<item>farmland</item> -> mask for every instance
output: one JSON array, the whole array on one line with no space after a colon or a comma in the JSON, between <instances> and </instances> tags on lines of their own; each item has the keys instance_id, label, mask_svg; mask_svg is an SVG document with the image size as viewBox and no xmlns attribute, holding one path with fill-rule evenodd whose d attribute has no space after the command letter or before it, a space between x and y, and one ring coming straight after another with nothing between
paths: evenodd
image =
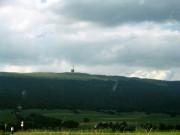
<instances>
[{"instance_id":1,"label":"farmland","mask_svg":"<svg viewBox=\"0 0 180 135\"><path fill-rule=\"evenodd\" d=\"M17 135L180 135L180 132L175 131L173 132L174 131L168 132L144 132L128 133L121 133L117 132L113 133L111 132L107 132L99 131L101 132L95 131L65 131L57 132L41 131L31 131L29 132L18 132L14 134Z\"/></svg>"},{"instance_id":2,"label":"farmland","mask_svg":"<svg viewBox=\"0 0 180 135\"><path fill-rule=\"evenodd\" d=\"M24 117L28 116L33 113L39 114L47 117L51 117L62 120L62 121L73 120L79 122L79 129L89 129L91 128L99 122L113 122L111 123L121 122L125 121L128 125L134 125L139 126L137 125L149 123L158 124L163 123L167 125L179 125L180 123L180 116L178 115L175 117L173 117L167 114L163 114L157 113L146 114L143 112L124 112L118 113L114 111L112 114L113 110L109 111L104 111L98 112L94 111L74 110L62 110L58 109L52 110L32 109L28 109L26 110L22 110L21 115ZM0 115L0 121L9 123L13 123L16 122L16 118L14 112L13 114L13 110L1 110ZM88 118L89 120L87 123L86 121L85 123L84 118Z\"/></svg>"}]
</instances>

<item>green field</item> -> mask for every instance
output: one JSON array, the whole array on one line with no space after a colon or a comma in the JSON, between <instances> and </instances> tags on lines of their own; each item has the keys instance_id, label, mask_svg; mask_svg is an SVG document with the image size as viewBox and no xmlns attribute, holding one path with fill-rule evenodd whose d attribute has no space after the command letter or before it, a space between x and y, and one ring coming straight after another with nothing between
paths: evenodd
<instances>
[{"instance_id":1,"label":"green field","mask_svg":"<svg viewBox=\"0 0 180 135\"><path fill-rule=\"evenodd\" d=\"M170 115L157 113L152 113L148 115L142 112L128 112L116 113L113 115L103 112L89 111L87 111L77 110L76 114L75 111L71 110L49 110L31 109L27 109L29 110L24 110L21 112L22 116L27 116L31 114L31 113L35 113L43 115L49 117L51 117L63 120L64 121L68 120L72 120L76 121L80 123L80 129L92 128L93 126L99 122L113 122L113 123L117 122L121 122L125 121L128 125L135 125L149 123L158 124L163 123L169 125L167 124L175 125L180 124L180 116L172 117ZM12 110L1 110L0 113L0 121L3 122L12 123L16 122L16 118L14 113L12 113ZM87 122L84 122L83 120L84 118L87 118L91 121Z\"/></svg>"},{"instance_id":2,"label":"green field","mask_svg":"<svg viewBox=\"0 0 180 135\"><path fill-rule=\"evenodd\" d=\"M7 109L5 110L0 110L0 122L12 123L16 122L16 116L11 112L14 110Z\"/></svg>"},{"instance_id":3,"label":"green field","mask_svg":"<svg viewBox=\"0 0 180 135\"><path fill-rule=\"evenodd\" d=\"M17 132L13 135L180 135L180 132L145 132L129 133L121 133L115 132L117 133L105 132L89 131L82 131L72 132L68 131L70 132L65 131L57 132L39 131L36 131L34 132ZM3 133L2 135L4 135Z\"/></svg>"},{"instance_id":4,"label":"green field","mask_svg":"<svg viewBox=\"0 0 180 135\"><path fill-rule=\"evenodd\" d=\"M27 115L33 112L36 113L41 114L45 116L52 117L60 119L64 120L62 121L69 120L73 120L77 121L81 123L81 125L88 124L86 125L93 124L99 122L110 122L125 121L130 124L152 123L157 124L161 123L170 124L180 124L180 116L172 117L169 115L168 114L152 113L148 115L142 112L124 112L117 114L113 115L106 113L102 112L90 111L86 111L78 110L78 113L74 113L74 111L70 110L40 110L36 109L38 110L24 110L22 114ZM85 118L89 118L90 120L90 122L86 123L83 122L84 117Z\"/></svg>"}]
</instances>

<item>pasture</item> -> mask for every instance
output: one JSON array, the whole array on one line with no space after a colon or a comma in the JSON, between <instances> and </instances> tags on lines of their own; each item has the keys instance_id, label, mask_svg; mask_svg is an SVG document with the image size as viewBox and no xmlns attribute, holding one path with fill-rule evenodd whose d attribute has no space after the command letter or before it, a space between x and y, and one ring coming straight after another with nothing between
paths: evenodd
<instances>
[{"instance_id":1,"label":"pasture","mask_svg":"<svg viewBox=\"0 0 180 135\"><path fill-rule=\"evenodd\" d=\"M167 114L155 113L148 114L148 115L143 112L124 112L111 114L106 111L97 112L95 111L72 110L63 110L57 109L59 110L52 110L32 109L28 109L26 110L22 110L21 113L22 116L27 116L31 114L32 113L40 114L44 116L51 117L58 119L60 119L64 121L69 120L73 120L79 122L80 126L79 125L79 129L89 129L91 128L99 122L110 122L114 123L117 122L121 122L125 121L128 125L138 125L147 123L158 124L163 123L167 125L176 125L180 124L180 116L178 115L175 117L173 117ZM12 123L16 122L15 112L14 114L13 110L1 110L0 113L0 122L8 123ZM87 123L86 121L85 123L84 118L88 118L89 120Z\"/></svg>"},{"instance_id":2,"label":"pasture","mask_svg":"<svg viewBox=\"0 0 180 135\"><path fill-rule=\"evenodd\" d=\"M122 133L116 132L114 133L110 132L106 132L90 131L66 131L56 132L40 131L33 131L35 132L31 131L33 132L17 132L13 134L16 135L180 135L180 132L144 132L128 133Z\"/></svg>"},{"instance_id":3,"label":"pasture","mask_svg":"<svg viewBox=\"0 0 180 135\"><path fill-rule=\"evenodd\" d=\"M178 115L175 117L171 117L171 116L167 114L155 113L148 114L148 115L143 112L124 112L113 114L109 114L108 111L104 111L100 112L92 111L74 110L47 110L33 109L31 110L25 110L21 113L24 115L28 115L32 113L42 114L42 115L55 118L60 119L64 121L69 120L73 120L79 122L81 127L86 126L90 126L94 125L99 122L115 122L119 121L120 122L124 121L131 125L132 124L139 124L148 123L159 124L161 123L174 125L175 124L180 124L180 116ZM85 118L89 118L90 121L88 122L84 122L83 119Z\"/></svg>"}]
</instances>

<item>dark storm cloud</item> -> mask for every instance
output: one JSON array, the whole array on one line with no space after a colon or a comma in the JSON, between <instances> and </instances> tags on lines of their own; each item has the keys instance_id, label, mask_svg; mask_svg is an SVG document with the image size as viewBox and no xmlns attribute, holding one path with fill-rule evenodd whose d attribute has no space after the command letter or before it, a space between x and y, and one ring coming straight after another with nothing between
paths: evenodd
<instances>
[{"instance_id":1,"label":"dark storm cloud","mask_svg":"<svg viewBox=\"0 0 180 135\"><path fill-rule=\"evenodd\" d=\"M73 18L79 20L88 21L105 25L111 25L111 26L129 22L131 23L135 22L135 23L147 21L157 22L176 21L180 21L180 0L103 0L105 1L97 0L75 0L71 1L66 1L63 8L56 7L56 11L65 15L67 15L71 18Z\"/></svg>"}]
</instances>

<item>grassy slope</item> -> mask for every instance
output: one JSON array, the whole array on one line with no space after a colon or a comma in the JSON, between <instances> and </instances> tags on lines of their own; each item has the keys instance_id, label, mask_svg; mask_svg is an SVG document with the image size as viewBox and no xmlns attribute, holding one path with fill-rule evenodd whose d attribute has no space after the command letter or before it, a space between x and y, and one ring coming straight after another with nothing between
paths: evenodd
<instances>
[{"instance_id":1,"label":"grassy slope","mask_svg":"<svg viewBox=\"0 0 180 135\"><path fill-rule=\"evenodd\" d=\"M27 73L18 73L10 72L12 73L4 72L0 72L0 76L4 76L19 77L28 77L39 78L56 79L65 79L86 80L96 79L101 80L106 80L111 79L109 80L114 80L118 78L119 79L128 79L125 77L117 76L113 76L97 75L92 75L84 73L68 73L70 72L62 73L57 73L47 72L43 72Z\"/></svg>"}]
</instances>

